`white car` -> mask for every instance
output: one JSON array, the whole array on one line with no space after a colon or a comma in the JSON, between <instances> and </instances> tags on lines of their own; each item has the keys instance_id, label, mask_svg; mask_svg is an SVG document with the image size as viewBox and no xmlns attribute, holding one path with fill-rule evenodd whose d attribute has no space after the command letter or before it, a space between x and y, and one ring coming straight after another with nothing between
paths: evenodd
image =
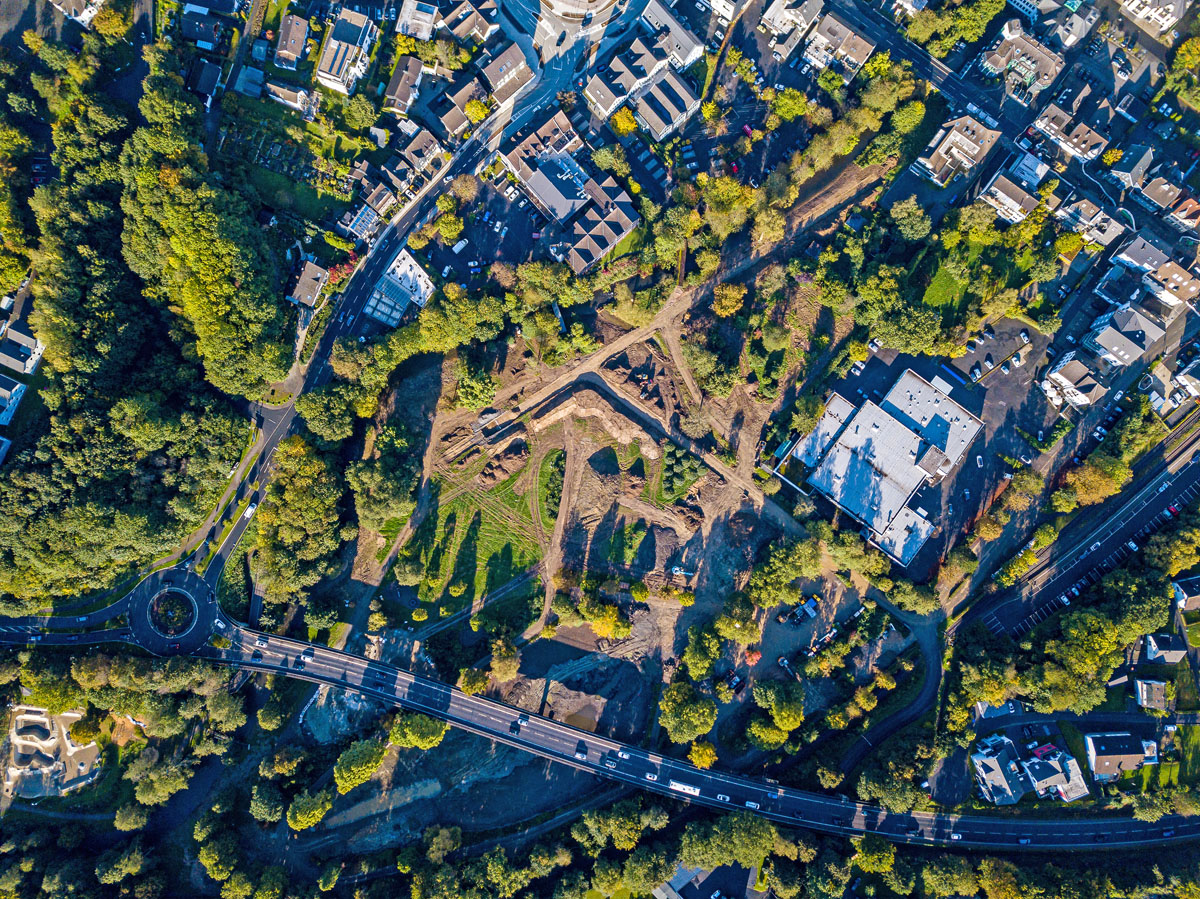
<instances>
[{"instance_id":1,"label":"white car","mask_svg":"<svg viewBox=\"0 0 1200 899\"><path fill-rule=\"evenodd\" d=\"M243 515L244 519L249 520L253 515L257 509L258 505L257 502L252 502L247 508Z\"/></svg>"},{"instance_id":2,"label":"white car","mask_svg":"<svg viewBox=\"0 0 1200 899\"><path fill-rule=\"evenodd\" d=\"M646 780L652 782L656 782L658 779L658 775L652 772L648 772L644 775Z\"/></svg>"}]
</instances>

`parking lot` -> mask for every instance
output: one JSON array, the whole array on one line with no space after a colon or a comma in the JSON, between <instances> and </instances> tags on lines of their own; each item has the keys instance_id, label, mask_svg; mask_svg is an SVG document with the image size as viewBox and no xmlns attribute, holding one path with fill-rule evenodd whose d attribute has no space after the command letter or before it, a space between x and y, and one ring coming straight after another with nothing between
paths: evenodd
<instances>
[{"instance_id":1,"label":"parking lot","mask_svg":"<svg viewBox=\"0 0 1200 899\"><path fill-rule=\"evenodd\" d=\"M465 225L460 241L448 247L434 241L428 245L429 273L433 278L470 285L487 277L487 266L499 259L516 264L531 259L544 244L544 218L517 187L509 182L503 172L495 178L482 180L478 198L464 218ZM455 251L463 239L467 244Z\"/></svg>"}]
</instances>

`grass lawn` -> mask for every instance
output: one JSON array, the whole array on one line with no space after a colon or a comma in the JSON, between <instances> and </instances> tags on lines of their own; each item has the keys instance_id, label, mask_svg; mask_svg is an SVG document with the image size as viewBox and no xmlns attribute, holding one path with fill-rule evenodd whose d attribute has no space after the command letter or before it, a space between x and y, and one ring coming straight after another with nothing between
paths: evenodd
<instances>
[{"instance_id":1,"label":"grass lawn","mask_svg":"<svg viewBox=\"0 0 1200 899\"><path fill-rule=\"evenodd\" d=\"M281 20L289 5L290 0L269 0L268 7L265 13L263 21L263 29L271 30L277 32L280 26Z\"/></svg>"},{"instance_id":2,"label":"grass lawn","mask_svg":"<svg viewBox=\"0 0 1200 899\"><path fill-rule=\"evenodd\" d=\"M294 209L297 213L313 221L321 221L328 214L345 209L346 203L331 195L320 193L309 184L299 183L284 175L256 166L247 166L247 172L265 201L274 203L277 207Z\"/></svg>"},{"instance_id":3,"label":"grass lawn","mask_svg":"<svg viewBox=\"0 0 1200 899\"><path fill-rule=\"evenodd\" d=\"M1200 646L1200 612L1190 612L1185 614L1186 628L1186 636L1189 646Z\"/></svg>"},{"instance_id":4,"label":"grass lawn","mask_svg":"<svg viewBox=\"0 0 1200 899\"><path fill-rule=\"evenodd\" d=\"M1177 665L1175 674L1176 696L1176 710L1181 711L1193 711L1200 710L1200 692L1197 688L1195 677L1190 665L1185 661Z\"/></svg>"},{"instance_id":5,"label":"grass lawn","mask_svg":"<svg viewBox=\"0 0 1200 899\"><path fill-rule=\"evenodd\" d=\"M1179 747L1181 765L1179 778L1182 783L1194 783L1200 780L1200 725L1180 725L1176 732L1176 742Z\"/></svg>"},{"instance_id":6,"label":"grass lawn","mask_svg":"<svg viewBox=\"0 0 1200 899\"><path fill-rule=\"evenodd\" d=\"M923 296L923 303L927 306L940 312L945 319L957 315L958 307L966 292L966 285L959 281L948 271L944 265L940 265L931 280Z\"/></svg>"}]
</instances>

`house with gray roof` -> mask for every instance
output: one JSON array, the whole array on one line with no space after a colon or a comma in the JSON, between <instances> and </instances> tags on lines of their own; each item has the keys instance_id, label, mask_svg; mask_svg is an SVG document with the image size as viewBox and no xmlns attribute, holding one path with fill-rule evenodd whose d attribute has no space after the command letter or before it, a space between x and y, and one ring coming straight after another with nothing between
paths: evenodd
<instances>
[{"instance_id":1,"label":"house with gray roof","mask_svg":"<svg viewBox=\"0 0 1200 899\"><path fill-rule=\"evenodd\" d=\"M654 37L661 38L669 53L672 65L683 70L699 60L703 52L703 42L685 26L669 7L660 0L649 0L641 15L641 22Z\"/></svg>"},{"instance_id":2,"label":"house with gray roof","mask_svg":"<svg viewBox=\"0 0 1200 899\"><path fill-rule=\"evenodd\" d=\"M971 757L976 783L983 798L994 805L1005 806L1017 804L1024 795L1032 790L1032 784L1021 764L1016 746L1004 734L996 733L979 740Z\"/></svg>"},{"instance_id":3,"label":"house with gray roof","mask_svg":"<svg viewBox=\"0 0 1200 899\"><path fill-rule=\"evenodd\" d=\"M299 60L306 55L309 30L308 20L301 16L286 13L281 20L276 45L274 64L282 69L296 70Z\"/></svg>"},{"instance_id":4,"label":"house with gray roof","mask_svg":"<svg viewBox=\"0 0 1200 899\"><path fill-rule=\"evenodd\" d=\"M1102 315L1094 321L1091 329L1083 339L1083 344L1107 364L1116 367L1123 367L1139 362L1164 335L1165 327L1157 317L1143 308L1126 303Z\"/></svg>"},{"instance_id":5,"label":"house with gray roof","mask_svg":"<svg viewBox=\"0 0 1200 899\"><path fill-rule=\"evenodd\" d=\"M1094 372L1088 365L1078 358L1075 349L1064 354L1043 380L1041 387L1054 405L1061 406L1064 401L1076 408L1083 408L1098 403L1106 393L1106 389L1099 383Z\"/></svg>"},{"instance_id":6,"label":"house with gray roof","mask_svg":"<svg viewBox=\"0 0 1200 899\"><path fill-rule=\"evenodd\" d=\"M26 385L0 373L0 426L5 426L10 423L17 410L26 389Z\"/></svg>"},{"instance_id":7,"label":"house with gray roof","mask_svg":"<svg viewBox=\"0 0 1200 899\"><path fill-rule=\"evenodd\" d=\"M4 338L0 343L0 364L22 374L28 375L35 372L44 351L44 347L25 323L16 322L10 324L4 334Z\"/></svg>"},{"instance_id":8,"label":"house with gray roof","mask_svg":"<svg viewBox=\"0 0 1200 899\"><path fill-rule=\"evenodd\" d=\"M657 142L664 141L677 130L699 109L701 101L698 95L677 71L668 67L658 73L643 90L638 93L633 102L633 109L635 117Z\"/></svg>"},{"instance_id":9,"label":"house with gray roof","mask_svg":"<svg viewBox=\"0 0 1200 899\"><path fill-rule=\"evenodd\" d=\"M1154 158L1153 149L1147 145L1133 145L1125 148L1121 159L1115 162L1105 176L1126 190L1134 190L1142 187Z\"/></svg>"}]
</instances>

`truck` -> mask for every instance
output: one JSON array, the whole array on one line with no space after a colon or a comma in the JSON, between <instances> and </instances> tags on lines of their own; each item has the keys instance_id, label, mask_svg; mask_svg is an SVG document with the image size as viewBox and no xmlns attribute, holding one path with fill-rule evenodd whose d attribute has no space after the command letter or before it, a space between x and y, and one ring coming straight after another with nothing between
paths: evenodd
<instances>
[{"instance_id":1,"label":"truck","mask_svg":"<svg viewBox=\"0 0 1200 899\"><path fill-rule=\"evenodd\" d=\"M456 255L461 253L468 245L469 241L464 237L453 246L452 251Z\"/></svg>"},{"instance_id":2,"label":"truck","mask_svg":"<svg viewBox=\"0 0 1200 899\"><path fill-rule=\"evenodd\" d=\"M684 793L692 796L699 797L700 793L699 787L677 781L672 779L668 781L668 786L671 790Z\"/></svg>"}]
</instances>

